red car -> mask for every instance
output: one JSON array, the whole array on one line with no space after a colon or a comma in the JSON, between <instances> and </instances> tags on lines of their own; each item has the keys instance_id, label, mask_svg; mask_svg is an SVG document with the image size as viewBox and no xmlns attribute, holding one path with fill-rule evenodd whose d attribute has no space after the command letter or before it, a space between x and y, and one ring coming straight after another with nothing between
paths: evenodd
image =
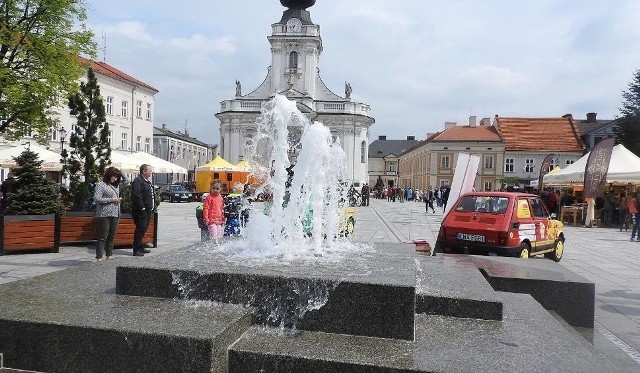
<instances>
[{"instance_id":1,"label":"red car","mask_svg":"<svg viewBox=\"0 0 640 373\"><path fill-rule=\"evenodd\" d=\"M539 196L530 194L506 192L475 192L462 195L455 203L443 220L435 246L435 252L480 253L496 253L501 255L525 257L542 254L558 262L563 254L565 237L563 231L563 224L550 215Z\"/></svg>"}]
</instances>

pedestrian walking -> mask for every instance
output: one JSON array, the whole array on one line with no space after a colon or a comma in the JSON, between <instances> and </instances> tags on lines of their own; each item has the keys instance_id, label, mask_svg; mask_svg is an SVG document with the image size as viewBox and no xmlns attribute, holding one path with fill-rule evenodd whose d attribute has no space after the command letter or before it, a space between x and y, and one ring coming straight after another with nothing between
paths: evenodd
<instances>
[{"instance_id":1,"label":"pedestrian walking","mask_svg":"<svg viewBox=\"0 0 640 373\"><path fill-rule=\"evenodd\" d=\"M425 202L425 211L427 214L430 207L432 211L434 214L435 212L434 206L433 204L434 196L433 189L430 187L428 191L424 194L423 198Z\"/></svg>"},{"instance_id":2,"label":"pedestrian walking","mask_svg":"<svg viewBox=\"0 0 640 373\"><path fill-rule=\"evenodd\" d=\"M629 201L627 206L629 213L632 217L632 226L633 226L630 240L634 242L634 237L637 242L640 242L640 214L638 206L638 195L632 197Z\"/></svg>"}]
</instances>

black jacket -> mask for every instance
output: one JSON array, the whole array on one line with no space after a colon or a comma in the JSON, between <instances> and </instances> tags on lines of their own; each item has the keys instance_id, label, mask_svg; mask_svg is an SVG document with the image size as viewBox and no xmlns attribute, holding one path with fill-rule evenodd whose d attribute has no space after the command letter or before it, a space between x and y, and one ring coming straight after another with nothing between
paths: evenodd
<instances>
[{"instance_id":1,"label":"black jacket","mask_svg":"<svg viewBox=\"0 0 640 373\"><path fill-rule=\"evenodd\" d=\"M152 212L154 207L153 202L153 194L154 192L151 183L146 180L139 174L132 182L131 194L132 202L131 206L133 214L139 213L146 210L148 214Z\"/></svg>"}]
</instances>

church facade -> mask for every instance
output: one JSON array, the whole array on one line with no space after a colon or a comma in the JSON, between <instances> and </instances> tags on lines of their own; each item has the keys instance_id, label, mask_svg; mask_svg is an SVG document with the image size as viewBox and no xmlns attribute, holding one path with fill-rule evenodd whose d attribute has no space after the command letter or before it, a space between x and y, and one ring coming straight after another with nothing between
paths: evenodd
<instances>
[{"instance_id":1,"label":"church facade","mask_svg":"<svg viewBox=\"0 0 640 373\"><path fill-rule=\"evenodd\" d=\"M272 60L265 79L259 87L247 94L242 93L241 83L236 80L236 92L234 98L221 102L220 112L215 115L220 120L220 155L231 163L236 163L244 159L248 150L247 142L256 131L256 121L261 113L262 104L274 97L276 93L284 95L297 103L297 108L311 120L320 122L329 128L334 138L338 138L348 160L347 169L349 180L344 180L359 186L368 181L368 148L369 128L376 121L370 115L370 106L364 103L354 102L351 98L352 89L349 83L345 83L344 97L332 92L322 81L318 64L323 48L319 25L314 24L307 9L316 2L308 0L292 1L280 0L286 8L280 21L272 24L272 32L268 39L270 44ZM292 129L293 137L298 132Z\"/></svg>"}]
</instances>

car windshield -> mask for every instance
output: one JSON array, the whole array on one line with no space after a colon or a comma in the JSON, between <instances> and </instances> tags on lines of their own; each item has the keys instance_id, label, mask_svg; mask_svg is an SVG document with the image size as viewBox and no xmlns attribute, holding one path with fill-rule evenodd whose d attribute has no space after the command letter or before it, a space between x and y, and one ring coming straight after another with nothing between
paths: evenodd
<instances>
[{"instance_id":1,"label":"car windshield","mask_svg":"<svg viewBox=\"0 0 640 373\"><path fill-rule=\"evenodd\" d=\"M181 186L170 186L169 189L172 192L188 192L185 187Z\"/></svg>"},{"instance_id":2,"label":"car windshield","mask_svg":"<svg viewBox=\"0 0 640 373\"><path fill-rule=\"evenodd\" d=\"M460 200L455 209L455 211L466 212L484 212L500 214L505 213L507 208L509 199L506 197L478 196L465 196Z\"/></svg>"}]
</instances>

